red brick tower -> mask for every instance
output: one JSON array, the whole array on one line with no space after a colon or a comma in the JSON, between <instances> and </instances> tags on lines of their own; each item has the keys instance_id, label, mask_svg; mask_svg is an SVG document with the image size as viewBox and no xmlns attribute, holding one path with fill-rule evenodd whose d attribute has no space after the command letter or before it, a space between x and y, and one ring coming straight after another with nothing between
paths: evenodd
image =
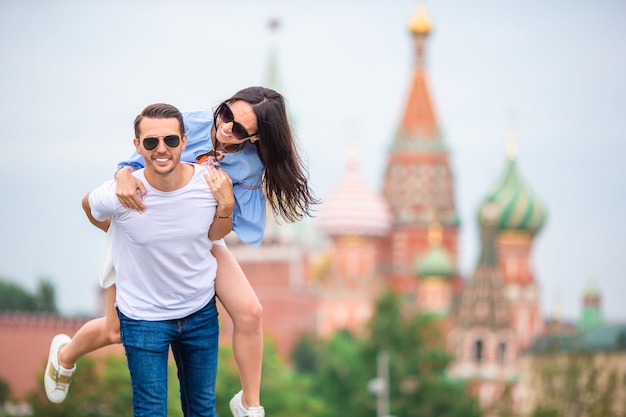
<instances>
[{"instance_id":1,"label":"red brick tower","mask_svg":"<svg viewBox=\"0 0 626 417\"><path fill-rule=\"evenodd\" d=\"M423 7L419 6L409 24L413 39L415 59L412 81L402 119L389 149L383 185L383 193L390 205L393 217L393 226L390 234L386 239L383 257L384 269L392 289L405 295L408 303L417 304L418 281L413 266L429 250L428 229L434 221L442 226L442 245L452 258L453 262L457 264L457 239L459 222L454 199L454 181L450 166L449 150L440 130L429 91L425 65L425 50L427 38L431 31L431 23Z\"/></svg>"}]
</instances>

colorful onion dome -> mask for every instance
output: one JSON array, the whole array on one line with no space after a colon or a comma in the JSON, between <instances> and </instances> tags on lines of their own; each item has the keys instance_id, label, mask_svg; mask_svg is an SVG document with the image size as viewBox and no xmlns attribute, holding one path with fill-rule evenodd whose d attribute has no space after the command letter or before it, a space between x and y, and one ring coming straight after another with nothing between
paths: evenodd
<instances>
[{"instance_id":1,"label":"colorful onion dome","mask_svg":"<svg viewBox=\"0 0 626 417\"><path fill-rule=\"evenodd\" d=\"M434 224L429 227L429 239L430 247L426 254L416 263L416 271L421 278L437 277L450 278L455 272L455 266L451 257L441 244L442 238L442 227L438 224Z\"/></svg>"},{"instance_id":2,"label":"colorful onion dome","mask_svg":"<svg viewBox=\"0 0 626 417\"><path fill-rule=\"evenodd\" d=\"M505 173L492 189L480 206L478 213L479 223L483 224L486 220L483 214L483 206L494 203L498 210L496 226L498 230L524 231L534 234L540 231L546 221L546 210L543 204L525 184L517 170L515 144L514 140L510 139L507 148L508 159Z\"/></svg>"},{"instance_id":3,"label":"colorful onion dome","mask_svg":"<svg viewBox=\"0 0 626 417\"><path fill-rule=\"evenodd\" d=\"M349 152L346 175L340 183L328 197L321 203L316 216L317 222L322 231L331 236L348 235L384 236L390 229L392 222L391 212L388 203L378 194L370 190L359 176L354 147L351 145L351 152Z\"/></svg>"}]
</instances>

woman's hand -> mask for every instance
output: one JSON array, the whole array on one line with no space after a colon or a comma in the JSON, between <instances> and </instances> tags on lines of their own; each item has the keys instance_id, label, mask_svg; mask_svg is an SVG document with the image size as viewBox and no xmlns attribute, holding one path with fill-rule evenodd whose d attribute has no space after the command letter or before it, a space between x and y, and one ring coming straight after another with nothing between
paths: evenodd
<instances>
[{"instance_id":1,"label":"woman's hand","mask_svg":"<svg viewBox=\"0 0 626 417\"><path fill-rule=\"evenodd\" d=\"M234 206L234 194L232 181L228 175L224 170L219 170L212 166L207 166L207 171L204 175L205 180L209 186L218 203L216 214L218 216L230 216L233 214Z\"/></svg>"},{"instance_id":2,"label":"woman's hand","mask_svg":"<svg viewBox=\"0 0 626 417\"><path fill-rule=\"evenodd\" d=\"M143 213L146 209L142 200L146 193L146 189L142 182L132 175L134 168L128 166L120 169L115 173L116 187L116 195L123 206Z\"/></svg>"},{"instance_id":3,"label":"woman's hand","mask_svg":"<svg viewBox=\"0 0 626 417\"><path fill-rule=\"evenodd\" d=\"M204 175L205 180L209 186L218 203L216 208L215 217L212 222L208 232L208 238L211 240L217 240L226 236L232 229L232 217L234 209L234 194L232 181L225 171L216 169L214 166L208 166L207 171Z\"/></svg>"}]
</instances>

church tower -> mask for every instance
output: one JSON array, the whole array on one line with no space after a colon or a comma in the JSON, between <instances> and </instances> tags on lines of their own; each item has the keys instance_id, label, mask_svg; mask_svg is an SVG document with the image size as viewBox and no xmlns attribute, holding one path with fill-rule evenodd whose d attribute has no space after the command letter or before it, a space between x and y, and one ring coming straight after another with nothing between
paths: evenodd
<instances>
[{"instance_id":1,"label":"church tower","mask_svg":"<svg viewBox=\"0 0 626 417\"><path fill-rule=\"evenodd\" d=\"M319 207L317 218L317 223L320 228L331 240L328 269L320 281L319 303L317 313L317 336L324 338L329 337L339 330L348 329L356 333L362 332L374 313L374 300L381 291L384 283L379 269L381 237L388 233L391 223L390 211L387 202L377 193L369 189L359 175L355 144L351 143L345 176Z\"/></svg>"},{"instance_id":2,"label":"church tower","mask_svg":"<svg viewBox=\"0 0 626 417\"><path fill-rule=\"evenodd\" d=\"M414 65L411 84L401 121L388 151L383 184L383 193L391 208L393 219L392 230L386 239L383 260L385 272L392 290L404 295L409 304L417 307L419 280L415 272L414 264L425 255L430 247L428 238L430 224L437 223L441 226L443 239L441 245L451 257L455 265L457 261L457 241L459 222L454 199L454 181L450 165L450 153L439 126L429 89L426 68L426 47L432 26L424 8L420 4L410 22L409 27L413 41Z\"/></svg>"},{"instance_id":3,"label":"church tower","mask_svg":"<svg viewBox=\"0 0 626 417\"><path fill-rule=\"evenodd\" d=\"M503 394L508 384L516 379L519 351L517 337L511 325L511 312L510 305L506 297L502 271L500 266L497 224L500 209L494 204L485 204L480 209L479 216L482 244L479 260L471 280L462 295L454 327L448 338L455 360L448 370L451 376L469 381L471 390L476 394L483 409L490 409Z\"/></svg>"},{"instance_id":4,"label":"church tower","mask_svg":"<svg viewBox=\"0 0 626 417\"><path fill-rule=\"evenodd\" d=\"M510 301L513 326L522 349L530 345L543 331L544 323L541 311L540 288L535 279L531 261L531 254L535 238L545 223L546 211L543 204L527 186L523 180L517 167L516 139L510 135L507 145L507 160L504 174L494 186L483 202L483 206L494 205L498 208L497 228L498 232L498 247L506 297Z\"/></svg>"}]
</instances>

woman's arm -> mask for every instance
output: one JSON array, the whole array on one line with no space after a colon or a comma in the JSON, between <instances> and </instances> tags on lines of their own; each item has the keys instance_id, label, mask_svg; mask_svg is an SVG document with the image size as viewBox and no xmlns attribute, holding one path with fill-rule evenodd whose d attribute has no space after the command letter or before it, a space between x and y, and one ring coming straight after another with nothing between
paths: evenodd
<instances>
[{"instance_id":1,"label":"woman's arm","mask_svg":"<svg viewBox=\"0 0 626 417\"><path fill-rule=\"evenodd\" d=\"M218 203L216 210L214 219L209 229L208 234L209 239L213 240L217 240L222 238L232 231L232 217L235 203L233 187L231 179L225 171L214 168L216 167L208 166L204 177Z\"/></svg>"},{"instance_id":2,"label":"woman's arm","mask_svg":"<svg viewBox=\"0 0 626 417\"><path fill-rule=\"evenodd\" d=\"M146 210L142 200L146 193L146 189L143 183L131 174L136 170L131 166L124 166L115 173L116 187L116 195L122 205L126 208L128 208L142 212Z\"/></svg>"}]
</instances>

